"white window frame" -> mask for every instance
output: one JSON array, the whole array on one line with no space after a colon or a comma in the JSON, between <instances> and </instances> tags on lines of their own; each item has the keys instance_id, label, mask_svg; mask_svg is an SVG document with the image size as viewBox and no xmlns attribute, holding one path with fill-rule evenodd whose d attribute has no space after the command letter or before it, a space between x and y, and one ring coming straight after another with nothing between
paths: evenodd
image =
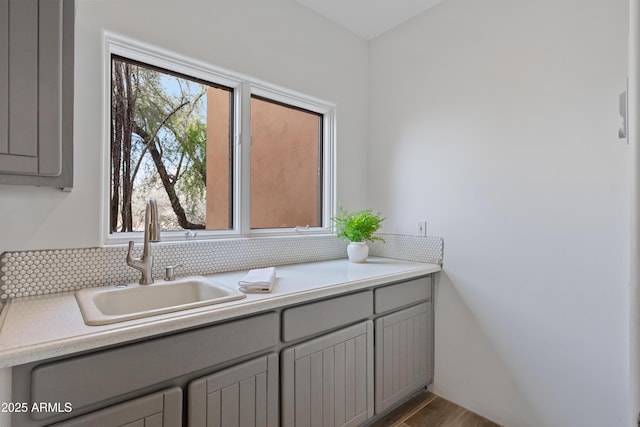
<instances>
[{"instance_id":1,"label":"white window frame","mask_svg":"<svg viewBox=\"0 0 640 427\"><path fill-rule=\"evenodd\" d=\"M108 32L103 32L104 59L103 74L104 88L103 151L102 226L105 245L126 244L129 240L142 241L143 232L128 232L110 233L110 209L111 155L110 151L111 95L111 56L115 55L228 87L233 90L235 118L234 122L233 223L233 229L223 230L198 230L194 235L186 230L161 231L162 241L183 241L262 236L281 236L307 234L332 234L331 218L335 213L335 139L336 105L331 103L237 73L226 70L150 45ZM309 227L305 223L293 228L250 229L250 201L251 129L250 104L252 94L320 114L323 118L322 205L322 224L318 227Z\"/></svg>"}]
</instances>

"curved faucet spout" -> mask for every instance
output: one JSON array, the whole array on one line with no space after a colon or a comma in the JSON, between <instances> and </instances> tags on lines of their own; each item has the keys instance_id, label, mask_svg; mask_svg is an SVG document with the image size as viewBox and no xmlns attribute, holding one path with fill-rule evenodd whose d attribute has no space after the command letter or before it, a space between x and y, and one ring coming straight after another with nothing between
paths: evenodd
<instances>
[{"instance_id":1,"label":"curved faucet spout","mask_svg":"<svg viewBox=\"0 0 640 427\"><path fill-rule=\"evenodd\" d=\"M145 213L145 221L143 255L139 258L134 258L132 254L135 242L129 241L128 253L126 261L128 265L141 272L142 276L139 282L142 285L148 285L154 282L152 275L153 263L153 257L150 242L156 242L160 241L160 228L157 209L157 204L155 198L150 198L147 203Z\"/></svg>"},{"instance_id":2,"label":"curved faucet spout","mask_svg":"<svg viewBox=\"0 0 640 427\"><path fill-rule=\"evenodd\" d=\"M159 223L157 204L156 200L154 198L150 198L147 203L145 214L145 235L148 235L148 241L153 242L158 242L161 240L160 231L161 231ZM146 228L148 225L148 230Z\"/></svg>"}]
</instances>

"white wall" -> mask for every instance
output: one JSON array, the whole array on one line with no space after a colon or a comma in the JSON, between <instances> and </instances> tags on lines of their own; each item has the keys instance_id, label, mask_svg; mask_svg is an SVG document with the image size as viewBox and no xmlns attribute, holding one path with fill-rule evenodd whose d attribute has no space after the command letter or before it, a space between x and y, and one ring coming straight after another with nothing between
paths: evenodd
<instances>
[{"instance_id":1,"label":"white wall","mask_svg":"<svg viewBox=\"0 0 640 427\"><path fill-rule=\"evenodd\" d=\"M629 117L628 124L629 130L631 181L630 261L630 320L629 324L630 344L630 416L637 417L640 412L640 146L640 37L640 0L630 0L629 30L629 86L628 91Z\"/></svg>"},{"instance_id":2,"label":"white wall","mask_svg":"<svg viewBox=\"0 0 640 427\"><path fill-rule=\"evenodd\" d=\"M77 0L76 20L74 145L75 177L73 192L67 194L47 188L0 186L0 251L94 246L103 243L100 217L102 213L102 144L109 129L103 127L103 109L107 101L103 97L103 54L102 29L114 32L215 65L335 103L341 120L336 124L339 139L337 176L339 185L337 199L364 205L365 197L366 173L363 167L356 167L366 143L367 87L367 43L291 0Z\"/></svg>"},{"instance_id":3,"label":"white wall","mask_svg":"<svg viewBox=\"0 0 640 427\"><path fill-rule=\"evenodd\" d=\"M629 222L628 145L618 140L618 94L625 89L628 1L624 0L449 0L370 43L370 102L369 205L387 214L386 231L413 233L417 219L427 219L429 234L445 237L444 271L437 291L435 392L506 426L631 426L628 416L628 243Z\"/></svg>"},{"instance_id":4,"label":"white wall","mask_svg":"<svg viewBox=\"0 0 640 427\"><path fill-rule=\"evenodd\" d=\"M429 233L445 237L445 271L439 284L436 305L436 392L508 426L630 426L626 417L628 402L628 187L627 146L617 140L617 94L623 90L626 68L627 0L484 0L450 0L372 42L367 60L367 44L290 0L78 0L76 29L75 186L69 194L46 188L0 186L0 251L89 246L101 244L102 114L102 28L327 100L338 103L338 199L353 207L369 205L387 216L385 231L413 233L416 220L427 218ZM362 154L370 144L368 181L362 165Z\"/></svg>"}]
</instances>

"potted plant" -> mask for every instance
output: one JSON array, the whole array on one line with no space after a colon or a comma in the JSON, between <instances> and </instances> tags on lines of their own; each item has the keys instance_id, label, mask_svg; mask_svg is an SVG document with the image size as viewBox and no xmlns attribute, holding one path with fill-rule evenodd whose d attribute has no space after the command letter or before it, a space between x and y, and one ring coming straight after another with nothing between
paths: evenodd
<instances>
[{"instance_id":1,"label":"potted plant","mask_svg":"<svg viewBox=\"0 0 640 427\"><path fill-rule=\"evenodd\" d=\"M343 207L339 207L338 211L336 216L331 218L336 228L337 236L350 242L347 248L347 253L350 261L357 263L365 262L368 256L369 250L367 242L377 241L385 241L381 238L373 235L380 227L385 218L381 217L379 213L374 214L371 209L367 209L348 213Z\"/></svg>"}]
</instances>

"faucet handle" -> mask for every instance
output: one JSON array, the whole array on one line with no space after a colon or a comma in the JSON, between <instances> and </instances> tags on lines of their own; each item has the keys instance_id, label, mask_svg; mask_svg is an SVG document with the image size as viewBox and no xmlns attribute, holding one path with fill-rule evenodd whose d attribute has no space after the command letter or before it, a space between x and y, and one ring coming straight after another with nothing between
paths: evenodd
<instances>
[{"instance_id":1,"label":"faucet handle","mask_svg":"<svg viewBox=\"0 0 640 427\"><path fill-rule=\"evenodd\" d=\"M135 263L135 261L139 261L141 259L134 258L133 255L134 245L134 241L129 241L128 244L128 249L126 261L129 266L133 266Z\"/></svg>"},{"instance_id":2,"label":"faucet handle","mask_svg":"<svg viewBox=\"0 0 640 427\"><path fill-rule=\"evenodd\" d=\"M165 269L165 276L164 280L166 281L170 281L175 280L175 268L185 265L182 263L179 264L166 266Z\"/></svg>"}]
</instances>

